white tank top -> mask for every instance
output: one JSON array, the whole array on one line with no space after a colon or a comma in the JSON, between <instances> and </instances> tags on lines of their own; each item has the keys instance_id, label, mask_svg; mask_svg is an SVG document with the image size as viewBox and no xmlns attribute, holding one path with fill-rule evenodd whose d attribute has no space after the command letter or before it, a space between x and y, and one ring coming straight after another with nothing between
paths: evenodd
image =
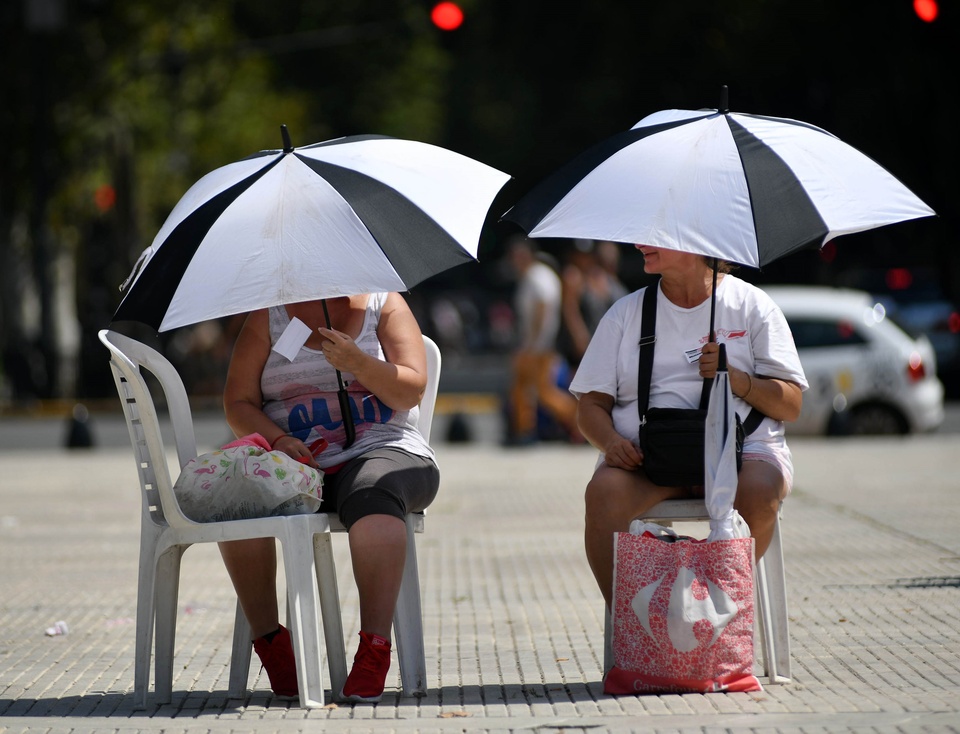
<instances>
[{"instance_id":1,"label":"white tank top","mask_svg":"<svg viewBox=\"0 0 960 734\"><path fill-rule=\"evenodd\" d=\"M335 371L320 351L303 346L293 361L272 350L261 375L261 388L265 414L287 433L300 439L309 447L321 468L325 469L341 464L374 448L393 447L433 459L435 454L418 430L419 406L407 411L396 411L384 404L348 372L340 372L350 399L356 434L354 444L346 450L342 448L345 438L338 394L339 387ZM356 342L362 351L384 361L384 356L376 331L387 293L369 295L362 328ZM269 326L271 345L275 344L290 322L286 307L269 308Z\"/></svg>"}]
</instances>

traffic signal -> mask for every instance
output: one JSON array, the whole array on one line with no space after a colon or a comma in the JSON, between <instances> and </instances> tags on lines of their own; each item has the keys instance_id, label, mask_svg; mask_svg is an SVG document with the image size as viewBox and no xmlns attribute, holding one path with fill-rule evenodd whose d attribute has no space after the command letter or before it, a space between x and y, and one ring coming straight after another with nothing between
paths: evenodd
<instances>
[{"instance_id":1,"label":"traffic signal","mask_svg":"<svg viewBox=\"0 0 960 734\"><path fill-rule=\"evenodd\" d=\"M937 18L939 11L937 0L914 0L913 5L916 15L922 20L929 23L934 21Z\"/></svg>"},{"instance_id":2,"label":"traffic signal","mask_svg":"<svg viewBox=\"0 0 960 734\"><path fill-rule=\"evenodd\" d=\"M102 184L95 189L94 196L94 204L101 213L105 213L113 208L116 203L116 191L113 186L106 184Z\"/></svg>"},{"instance_id":3,"label":"traffic signal","mask_svg":"<svg viewBox=\"0 0 960 734\"><path fill-rule=\"evenodd\" d=\"M434 25L445 31L453 31L460 27L464 18L463 12L457 3L445 0L436 4L431 11L431 19Z\"/></svg>"}]
</instances>

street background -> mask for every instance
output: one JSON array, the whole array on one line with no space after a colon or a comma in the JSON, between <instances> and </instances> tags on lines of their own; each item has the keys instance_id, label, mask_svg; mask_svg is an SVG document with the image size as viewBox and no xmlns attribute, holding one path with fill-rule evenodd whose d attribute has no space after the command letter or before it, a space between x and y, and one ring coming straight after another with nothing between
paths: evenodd
<instances>
[{"instance_id":1,"label":"street background","mask_svg":"<svg viewBox=\"0 0 960 734\"><path fill-rule=\"evenodd\" d=\"M960 399L960 223L953 204L960 196L956 86L952 72L960 35L960 6L934 0L898 0L869 4L787 0L663 3L616 0L562 4L540 0L458 0L464 20L447 32L431 21L432 0L327 3L308 0L210 0L200 4L187 0L22 0L0 4L1 88L0 157L0 410L27 408L37 400L113 398L114 390L96 334L108 325L122 295L119 287L188 186L213 169L281 143L280 124L286 124L297 147L346 135L377 133L442 145L513 176L493 204L479 246L480 260L418 285L408 297L425 333L439 343L447 364L505 357L513 347L512 292L515 282L502 260L506 239L517 230L500 217L539 181L574 156L658 110L716 108L725 84L733 111L798 119L829 131L883 165L934 209L939 216L838 238L821 252L805 251L741 276L760 284L856 285L891 296L944 344L939 365L950 395ZM191 395L218 395L237 320L226 319L156 336L125 322L113 326L138 338L156 340L182 373ZM640 256L625 246L620 277L631 290L644 284ZM541 245L559 262L567 257L571 242L546 240Z\"/></svg>"}]
</instances>

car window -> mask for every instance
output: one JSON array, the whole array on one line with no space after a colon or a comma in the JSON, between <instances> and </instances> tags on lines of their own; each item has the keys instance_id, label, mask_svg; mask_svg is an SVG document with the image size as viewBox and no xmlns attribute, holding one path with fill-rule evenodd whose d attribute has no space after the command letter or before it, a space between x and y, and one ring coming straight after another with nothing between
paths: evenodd
<instances>
[{"instance_id":1,"label":"car window","mask_svg":"<svg viewBox=\"0 0 960 734\"><path fill-rule=\"evenodd\" d=\"M885 317L896 326L912 338L915 339L925 332L921 329L916 327L908 322L892 308L888 308Z\"/></svg>"},{"instance_id":2,"label":"car window","mask_svg":"<svg viewBox=\"0 0 960 734\"><path fill-rule=\"evenodd\" d=\"M794 318L787 317L797 349L841 346L862 344L866 341L849 320L805 318Z\"/></svg>"}]
</instances>

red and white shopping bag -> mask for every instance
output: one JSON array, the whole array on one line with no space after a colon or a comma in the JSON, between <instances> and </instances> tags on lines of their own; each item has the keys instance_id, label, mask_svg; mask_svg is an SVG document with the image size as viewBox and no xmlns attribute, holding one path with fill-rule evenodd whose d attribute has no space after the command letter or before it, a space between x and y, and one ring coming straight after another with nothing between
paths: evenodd
<instances>
[{"instance_id":1,"label":"red and white shopping bag","mask_svg":"<svg viewBox=\"0 0 960 734\"><path fill-rule=\"evenodd\" d=\"M615 533L614 606L612 612L614 665L604 678L604 691L611 695L666 692L762 691L759 680L753 675L754 645L753 538L735 538L726 540L662 539L647 531L642 534Z\"/></svg>"}]
</instances>

